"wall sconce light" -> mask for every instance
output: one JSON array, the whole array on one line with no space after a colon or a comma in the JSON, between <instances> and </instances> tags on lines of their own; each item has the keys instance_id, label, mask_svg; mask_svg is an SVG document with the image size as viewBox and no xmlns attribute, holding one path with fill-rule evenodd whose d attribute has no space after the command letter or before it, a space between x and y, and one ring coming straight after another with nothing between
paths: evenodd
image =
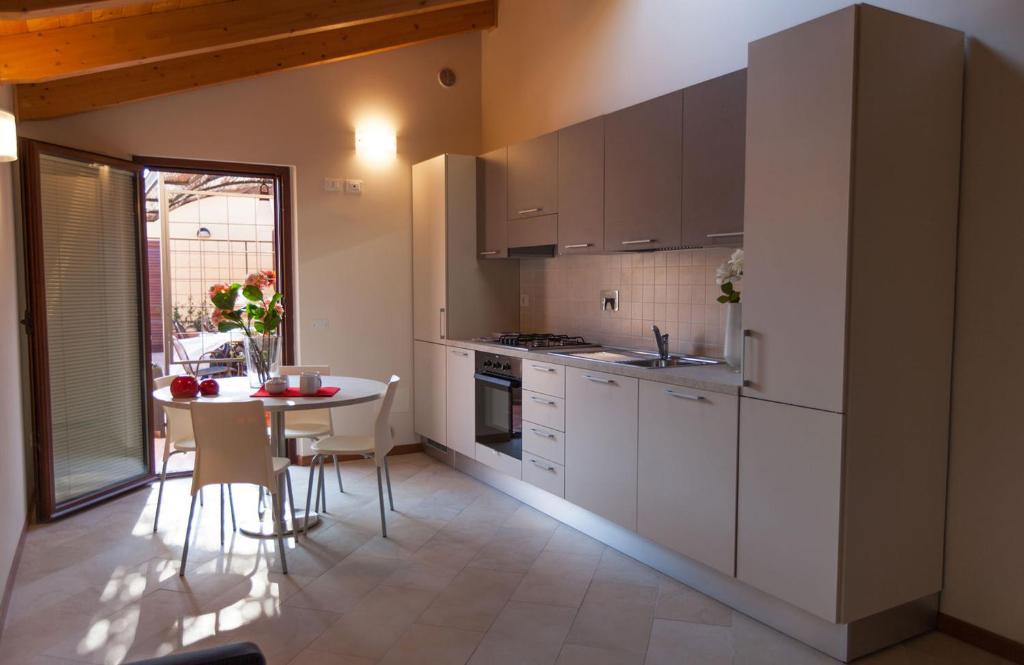
<instances>
[{"instance_id":1,"label":"wall sconce light","mask_svg":"<svg viewBox=\"0 0 1024 665\"><path fill-rule=\"evenodd\" d=\"M16 124L14 115L6 111L0 111L0 162L11 162L17 160L17 141Z\"/></svg>"},{"instance_id":2,"label":"wall sconce light","mask_svg":"<svg viewBox=\"0 0 1024 665\"><path fill-rule=\"evenodd\" d=\"M389 127L378 124L368 124L356 128L356 151L359 156L375 160L382 160L390 157L394 157L397 151L397 141L395 131Z\"/></svg>"}]
</instances>

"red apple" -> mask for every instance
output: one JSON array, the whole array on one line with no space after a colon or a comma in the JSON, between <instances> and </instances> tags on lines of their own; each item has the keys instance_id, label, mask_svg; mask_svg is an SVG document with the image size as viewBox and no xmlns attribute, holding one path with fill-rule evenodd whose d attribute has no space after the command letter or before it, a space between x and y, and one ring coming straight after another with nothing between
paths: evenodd
<instances>
[{"instance_id":1,"label":"red apple","mask_svg":"<svg viewBox=\"0 0 1024 665\"><path fill-rule=\"evenodd\" d=\"M209 378L199 383L198 389L202 396L215 396L219 394L219 384L215 379Z\"/></svg>"},{"instance_id":2,"label":"red apple","mask_svg":"<svg viewBox=\"0 0 1024 665\"><path fill-rule=\"evenodd\" d=\"M193 398L197 396L199 392L199 384L195 377L187 375L180 375L173 380L170 386L172 396L177 399L184 398Z\"/></svg>"}]
</instances>

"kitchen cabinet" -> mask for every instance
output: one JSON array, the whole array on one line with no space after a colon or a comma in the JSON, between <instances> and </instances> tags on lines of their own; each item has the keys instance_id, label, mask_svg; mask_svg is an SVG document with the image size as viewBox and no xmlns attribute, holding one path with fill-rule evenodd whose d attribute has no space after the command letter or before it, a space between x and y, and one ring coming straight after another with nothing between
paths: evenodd
<instances>
[{"instance_id":1,"label":"kitchen cabinet","mask_svg":"<svg viewBox=\"0 0 1024 665\"><path fill-rule=\"evenodd\" d=\"M747 346L742 391L737 572L742 580L827 620L850 623L940 592L942 578L963 71L963 33L866 5L855 5L750 44L748 55L743 312ZM904 284L927 284L908 297Z\"/></svg>"},{"instance_id":2,"label":"kitchen cabinet","mask_svg":"<svg viewBox=\"0 0 1024 665\"><path fill-rule=\"evenodd\" d=\"M642 250L679 246L681 238L683 92L677 91L605 116L604 238L606 250Z\"/></svg>"},{"instance_id":3,"label":"kitchen cabinet","mask_svg":"<svg viewBox=\"0 0 1024 665\"><path fill-rule=\"evenodd\" d=\"M566 367L565 431L565 499L631 530L636 530L637 506L637 457L638 379Z\"/></svg>"},{"instance_id":4,"label":"kitchen cabinet","mask_svg":"<svg viewBox=\"0 0 1024 665\"><path fill-rule=\"evenodd\" d=\"M747 583L830 621L837 621L840 507L842 482L842 415L815 410L745 398L741 407L739 461L739 508L737 526L737 578Z\"/></svg>"},{"instance_id":5,"label":"kitchen cabinet","mask_svg":"<svg viewBox=\"0 0 1024 665\"><path fill-rule=\"evenodd\" d=\"M558 133L550 133L508 147L507 157L508 207L508 219L513 220L522 218L550 215L558 212Z\"/></svg>"},{"instance_id":6,"label":"kitchen cabinet","mask_svg":"<svg viewBox=\"0 0 1024 665\"><path fill-rule=\"evenodd\" d=\"M741 243L744 226L744 197L747 70L741 70L683 89L682 210L682 245L695 247Z\"/></svg>"},{"instance_id":7,"label":"kitchen cabinet","mask_svg":"<svg viewBox=\"0 0 1024 665\"><path fill-rule=\"evenodd\" d=\"M522 480L523 465L521 460L501 452L491 447L479 443L475 443L475 448L476 452L475 459L479 462L491 467L499 472Z\"/></svg>"},{"instance_id":8,"label":"kitchen cabinet","mask_svg":"<svg viewBox=\"0 0 1024 665\"><path fill-rule=\"evenodd\" d=\"M559 255L601 252L604 248L604 174L605 168L604 151L604 117L598 117L563 129L558 131L558 197L559 211L557 233L558 251Z\"/></svg>"},{"instance_id":9,"label":"kitchen cabinet","mask_svg":"<svg viewBox=\"0 0 1024 665\"><path fill-rule=\"evenodd\" d=\"M559 497L564 497L564 476L565 470L563 466L533 453L524 450L522 466L522 479L527 482Z\"/></svg>"},{"instance_id":10,"label":"kitchen cabinet","mask_svg":"<svg viewBox=\"0 0 1024 665\"><path fill-rule=\"evenodd\" d=\"M547 215L508 220L508 249L547 246L554 246L557 242L558 214Z\"/></svg>"},{"instance_id":11,"label":"kitchen cabinet","mask_svg":"<svg viewBox=\"0 0 1024 665\"><path fill-rule=\"evenodd\" d=\"M474 374L475 370L474 353L470 350L449 346L446 351L446 435L448 447L472 458L475 454L475 387Z\"/></svg>"},{"instance_id":12,"label":"kitchen cabinet","mask_svg":"<svg viewBox=\"0 0 1024 665\"><path fill-rule=\"evenodd\" d=\"M522 416L525 421L560 431L565 431L565 409L563 399L530 391L523 389L522 394L523 405L522 410Z\"/></svg>"},{"instance_id":13,"label":"kitchen cabinet","mask_svg":"<svg viewBox=\"0 0 1024 665\"><path fill-rule=\"evenodd\" d=\"M637 530L640 535L730 576L734 575L738 405L738 397L707 392L649 381L639 381L638 468Z\"/></svg>"},{"instance_id":14,"label":"kitchen cabinet","mask_svg":"<svg viewBox=\"0 0 1024 665\"><path fill-rule=\"evenodd\" d=\"M523 361L523 389L557 397L564 397L565 385L565 366L532 360Z\"/></svg>"},{"instance_id":15,"label":"kitchen cabinet","mask_svg":"<svg viewBox=\"0 0 1024 665\"><path fill-rule=\"evenodd\" d=\"M416 340L414 344L414 420L416 433L440 444L447 445L446 428L446 349L444 345Z\"/></svg>"},{"instance_id":16,"label":"kitchen cabinet","mask_svg":"<svg viewBox=\"0 0 1024 665\"><path fill-rule=\"evenodd\" d=\"M482 258L504 258L508 256L507 171L507 148L503 147L480 156L481 189L482 198L478 231L477 254Z\"/></svg>"}]
</instances>

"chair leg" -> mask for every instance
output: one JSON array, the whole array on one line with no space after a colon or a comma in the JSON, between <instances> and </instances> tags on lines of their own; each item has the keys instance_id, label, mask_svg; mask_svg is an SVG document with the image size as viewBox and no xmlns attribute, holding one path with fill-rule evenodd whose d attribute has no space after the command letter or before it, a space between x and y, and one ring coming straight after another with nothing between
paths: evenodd
<instances>
[{"instance_id":1,"label":"chair leg","mask_svg":"<svg viewBox=\"0 0 1024 665\"><path fill-rule=\"evenodd\" d=\"M264 518L265 512L264 493L265 491L263 487L259 487L258 506L258 517L260 522L262 522Z\"/></svg>"},{"instance_id":2,"label":"chair leg","mask_svg":"<svg viewBox=\"0 0 1024 665\"><path fill-rule=\"evenodd\" d=\"M286 555L283 536L281 529L281 519L282 513L281 496L271 493L272 517L280 556L283 573L288 574Z\"/></svg>"},{"instance_id":3,"label":"chair leg","mask_svg":"<svg viewBox=\"0 0 1024 665\"><path fill-rule=\"evenodd\" d=\"M337 455L333 455L333 460L337 476L338 483L340 492L344 493L344 491L341 474L340 473L340 466L339 459Z\"/></svg>"},{"instance_id":4,"label":"chair leg","mask_svg":"<svg viewBox=\"0 0 1024 665\"><path fill-rule=\"evenodd\" d=\"M199 491L199 501L200 507L204 507L204 495L202 487Z\"/></svg>"},{"instance_id":5,"label":"chair leg","mask_svg":"<svg viewBox=\"0 0 1024 665\"><path fill-rule=\"evenodd\" d=\"M158 524L162 502L162 497L164 489L164 485L166 480L168 460L171 455L167 455L163 461L162 469L158 493L158 499L154 521L153 532L156 533L158 528Z\"/></svg>"},{"instance_id":6,"label":"chair leg","mask_svg":"<svg viewBox=\"0 0 1024 665\"><path fill-rule=\"evenodd\" d=\"M383 490L381 471L380 466L376 466L376 470L378 489L382 531L382 536L387 538L386 523Z\"/></svg>"},{"instance_id":7,"label":"chair leg","mask_svg":"<svg viewBox=\"0 0 1024 665\"><path fill-rule=\"evenodd\" d=\"M223 548L225 541L224 531L225 523L225 493L224 486L222 483L220 486L220 539L221 547Z\"/></svg>"},{"instance_id":8,"label":"chair leg","mask_svg":"<svg viewBox=\"0 0 1024 665\"><path fill-rule=\"evenodd\" d=\"M237 526L235 514L235 509L233 501L233 497L232 488L230 484L227 485L227 490L230 508L230 512L232 524L232 531L237 533Z\"/></svg>"},{"instance_id":9,"label":"chair leg","mask_svg":"<svg viewBox=\"0 0 1024 665\"><path fill-rule=\"evenodd\" d=\"M179 577L184 577L186 568L190 539L191 529L196 502L196 494L192 495L189 514L186 531L179 573Z\"/></svg>"},{"instance_id":10,"label":"chair leg","mask_svg":"<svg viewBox=\"0 0 1024 665\"><path fill-rule=\"evenodd\" d=\"M286 486L291 516L292 530L293 535L297 543L299 532L299 528L296 516L293 494L292 483L288 469L286 468L283 472L285 475Z\"/></svg>"},{"instance_id":11,"label":"chair leg","mask_svg":"<svg viewBox=\"0 0 1024 665\"><path fill-rule=\"evenodd\" d=\"M308 532L308 518L311 512L315 512L312 502L312 493L315 480L315 471L318 455L314 455L310 463L309 480L307 487L306 508L306 520L304 520L303 529L304 532ZM317 504L319 504L319 493L318 491Z\"/></svg>"},{"instance_id":12,"label":"chair leg","mask_svg":"<svg viewBox=\"0 0 1024 665\"><path fill-rule=\"evenodd\" d=\"M327 513L325 485L324 476L326 459L325 457L321 457L319 465L319 470L318 489L323 508L323 512Z\"/></svg>"},{"instance_id":13,"label":"chair leg","mask_svg":"<svg viewBox=\"0 0 1024 665\"><path fill-rule=\"evenodd\" d=\"M390 506L391 511L395 510L394 506L392 490L391 486L389 469L387 456L384 456L383 462L384 472L387 487Z\"/></svg>"}]
</instances>

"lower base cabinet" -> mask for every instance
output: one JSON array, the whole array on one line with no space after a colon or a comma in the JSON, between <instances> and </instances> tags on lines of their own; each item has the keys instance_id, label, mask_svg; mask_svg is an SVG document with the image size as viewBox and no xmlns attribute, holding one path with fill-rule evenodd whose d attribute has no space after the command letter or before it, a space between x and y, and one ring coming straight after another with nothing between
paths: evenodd
<instances>
[{"instance_id":1,"label":"lower base cabinet","mask_svg":"<svg viewBox=\"0 0 1024 665\"><path fill-rule=\"evenodd\" d=\"M522 461L511 456L502 453L490 447L477 443L475 445L475 460L500 472L518 479L522 479L523 471Z\"/></svg>"},{"instance_id":2,"label":"lower base cabinet","mask_svg":"<svg viewBox=\"0 0 1024 665\"><path fill-rule=\"evenodd\" d=\"M446 345L416 340L414 346L414 433L447 446L446 427Z\"/></svg>"},{"instance_id":3,"label":"lower base cabinet","mask_svg":"<svg viewBox=\"0 0 1024 665\"><path fill-rule=\"evenodd\" d=\"M631 530L636 530L637 490L637 461L638 379L572 368L567 368L565 410L565 499Z\"/></svg>"},{"instance_id":4,"label":"lower base cabinet","mask_svg":"<svg viewBox=\"0 0 1024 665\"><path fill-rule=\"evenodd\" d=\"M448 447L469 457L475 456L475 387L474 374L475 370L474 353L470 350L454 347L448 347L446 357L446 435Z\"/></svg>"},{"instance_id":5,"label":"lower base cabinet","mask_svg":"<svg viewBox=\"0 0 1024 665\"><path fill-rule=\"evenodd\" d=\"M742 581L831 622L837 621L842 470L843 415L829 412L741 397L737 542L737 577Z\"/></svg>"},{"instance_id":6,"label":"lower base cabinet","mask_svg":"<svg viewBox=\"0 0 1024 665\"><path fill-rule=\"evenodd\" d=\"M522 464L522 480L559 497L564 497L564 481L565 469L562 465L524 450Z\"/></svg>"},{"instance_id":7,"label":"lower base cabinet","mask_svg":"<svg viewBox=\"0 0 1024 665\"><path fill-rule=\"evenodd\" d=\"M641 380L639 394L637 531L641 535L663 546L732 576L735 570L735 531L738 406L738 397Z\"/></svg>"}]
</instances>

